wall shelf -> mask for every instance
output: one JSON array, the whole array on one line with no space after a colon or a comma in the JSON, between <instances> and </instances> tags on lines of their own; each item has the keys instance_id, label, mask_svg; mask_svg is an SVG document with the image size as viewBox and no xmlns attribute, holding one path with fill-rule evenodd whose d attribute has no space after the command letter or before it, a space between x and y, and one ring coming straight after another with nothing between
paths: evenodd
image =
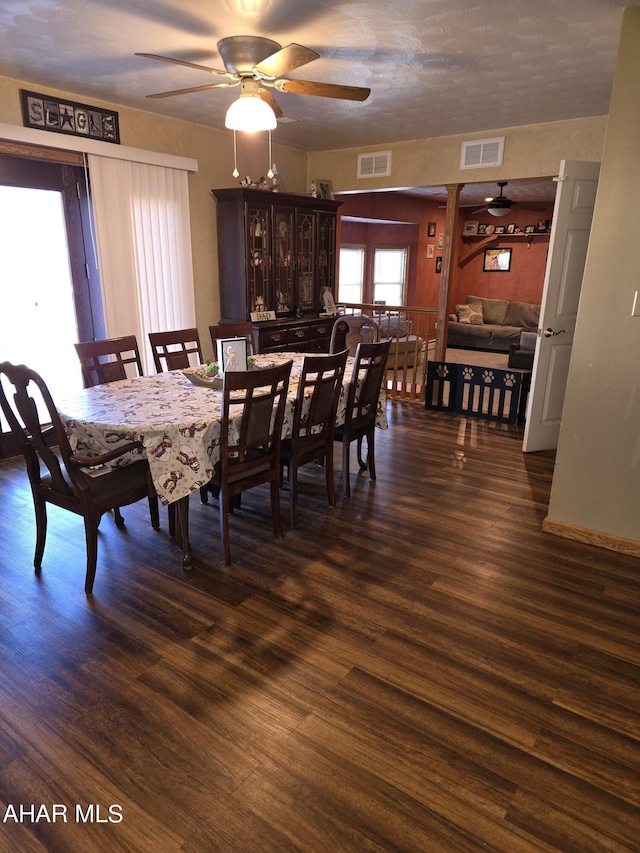
<instances>
[{"instance_id":1,"label":"wall shelf","mask_svg":"<svg viewBox=\"0 0 640 853\"><path fill-rule=\"evenodd\" d=\"M465 253L459 257L458 262L459 268L467 264L470 260L487 246L497 240L519 241L525 238L529 247L535 238L549 238L551 232L547 231L546 232L520 233L506 233L486 235L462 235L462 241L470 246Z\"/></svg>"}]
</instances>

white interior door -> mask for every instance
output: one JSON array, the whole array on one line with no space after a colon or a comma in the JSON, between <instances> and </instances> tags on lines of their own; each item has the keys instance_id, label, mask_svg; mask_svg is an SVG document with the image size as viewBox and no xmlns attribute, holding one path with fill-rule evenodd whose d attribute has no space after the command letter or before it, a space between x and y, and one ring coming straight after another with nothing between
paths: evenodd
<instances>
[{"instance_id":1,"label":"white interior door","mask_svg":"<svg viewBox=\"0 0 640 853\"><path fill-rule=\"evenodd\" d=\"M541 307L540 325L532 375L531 389L528 401L523 451L554 450L557 446L573 339L599 175L599 163L562 160L555 203Z\"/></svg>"}]
</instances>

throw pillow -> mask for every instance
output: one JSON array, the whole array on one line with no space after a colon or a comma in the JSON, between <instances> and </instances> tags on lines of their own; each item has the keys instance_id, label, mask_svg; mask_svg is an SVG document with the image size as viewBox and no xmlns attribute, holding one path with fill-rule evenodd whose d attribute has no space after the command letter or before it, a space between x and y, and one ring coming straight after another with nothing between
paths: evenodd
<instances>
[{"instance_id":1,"label":"throw pillow","mask_svg":"<svg viewBox=\"0 0 640 853\"><path fill-rule=\"evenodd\" d=\"M456 305L456 311L459 322L463 324L482 325L484 321L483 320L482 306L481 303L472 303L474 304Z\"/></svg>"}]
</instances>

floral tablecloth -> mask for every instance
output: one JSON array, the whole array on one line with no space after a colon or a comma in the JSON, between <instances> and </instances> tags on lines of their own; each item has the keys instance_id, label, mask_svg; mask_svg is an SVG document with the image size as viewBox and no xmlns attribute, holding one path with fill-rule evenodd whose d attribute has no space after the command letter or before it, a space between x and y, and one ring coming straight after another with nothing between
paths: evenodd
<instances>
[{"instance_id":1,"label":"floral tablecloth","mask_svg":"<svg viewBox=\"0 0 640 853\"><path fill-rule=\"evenodd\" d=\"M163 504L171 503L197 490L212 477L214 465L220 458L220 428L222 392L211 388L196 386L179 370L118 381L86 389L73 396L58 402L58 408L74 449L82 455L94 455L131 441L141 441L156 490ZM294 402L303 359L303 354L270 354L256 356L256 366L264 368L289 360L293 361L283 432L283 439L291 435ZM349 357L335 422L339 425L344 421L347 397L354 359ZM386 402L383 387L378 405L377 427L387 429ZM116 459L113 465L128 464L134 456Z\"/></svg>"}]
</instances>

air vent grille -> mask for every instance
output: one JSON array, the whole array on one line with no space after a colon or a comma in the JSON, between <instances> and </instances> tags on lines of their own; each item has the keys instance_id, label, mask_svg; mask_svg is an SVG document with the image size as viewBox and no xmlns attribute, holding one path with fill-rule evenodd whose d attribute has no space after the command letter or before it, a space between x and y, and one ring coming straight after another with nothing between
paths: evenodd
<instances>
[{"instance_id":1,"label":"air vent grille","mask_svg":"<svg viewBox=\"0 0 640 853\"><path fill-rule=\"evenodd\" d=\"M462 143L461 152L460 169L485 168L483 167L501 166L503 161L504 143L506 137L499 137L488 139L471 141Z\"/></svg>"},{"instance_id":2,"label":"air vent grille","mask_svg":"<svg viewBox=\"0 0 640 853\"><path fill-rule=\"evenodd\" d=\"M357 178L366 178L391 176L391 151L381 151L358 155Z\"/></svg>"}]
</instances>

